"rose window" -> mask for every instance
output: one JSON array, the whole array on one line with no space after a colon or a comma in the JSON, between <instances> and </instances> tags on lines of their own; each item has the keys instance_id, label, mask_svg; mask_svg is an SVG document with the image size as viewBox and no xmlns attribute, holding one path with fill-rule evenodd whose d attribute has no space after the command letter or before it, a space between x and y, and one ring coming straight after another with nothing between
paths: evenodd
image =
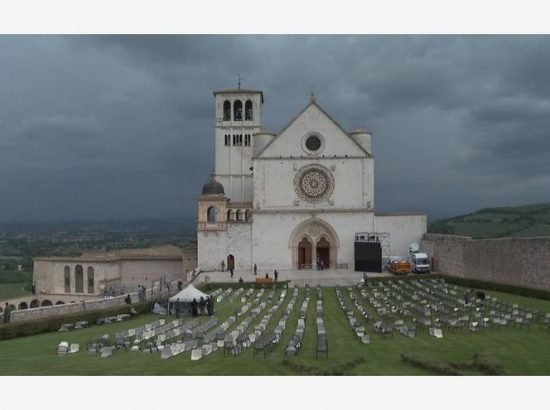
<instances>
[{"instance_id":1,"label":"rose window","mask_svg":"<svg viewBox=\"0 0 550 410\"><path fill-rule=\"evenodd\" d=\"M332 193L334 188L334 180L330 171L324 167L319 165L309 165L299 170L295 177L294 183L296 192L299 197L309 202L318 202L328 199Z\"/></svg>"}]
</instances>

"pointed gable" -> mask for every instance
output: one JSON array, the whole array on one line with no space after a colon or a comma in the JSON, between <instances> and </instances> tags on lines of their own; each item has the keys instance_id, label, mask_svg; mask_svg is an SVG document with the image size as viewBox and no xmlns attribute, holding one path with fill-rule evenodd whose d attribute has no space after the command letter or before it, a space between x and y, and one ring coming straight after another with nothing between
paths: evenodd
<instances>
[{"instance_id":1,"label":"pointed gable","mask_svg":"<svg viewBox=\"0 0 550 410\"><path fill-rule=\"evenodd\" d=\"M303 110L299 112L277 136L258 154L258 158L298 157L302 156L307 157L323 156L327 157L371 157L371 155L350 137L336 121L318 105L315 101L311 101ZM318 153L313 154L306 149L305 144L306 137L312 133L320 135L322 139L322 147Z\"/></svg>"}]
</instances>

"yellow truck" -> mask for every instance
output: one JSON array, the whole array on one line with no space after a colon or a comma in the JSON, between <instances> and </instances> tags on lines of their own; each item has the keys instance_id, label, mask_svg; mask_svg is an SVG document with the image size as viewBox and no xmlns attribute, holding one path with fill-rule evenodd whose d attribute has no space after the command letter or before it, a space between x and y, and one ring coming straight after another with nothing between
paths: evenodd
<instances>
[{"instance_id":1,"label":"yellow truck","mask_svg":"<svg viewBox=\"0 0 550 410\"><path fill-rule=\"evenodd\" d=\"M411 264L407 260L401 259L397 259L399 260L391 260L388 265L388 270L393 273L397 275L405 275L411 272Z\"/></svg>"}]
</instances>

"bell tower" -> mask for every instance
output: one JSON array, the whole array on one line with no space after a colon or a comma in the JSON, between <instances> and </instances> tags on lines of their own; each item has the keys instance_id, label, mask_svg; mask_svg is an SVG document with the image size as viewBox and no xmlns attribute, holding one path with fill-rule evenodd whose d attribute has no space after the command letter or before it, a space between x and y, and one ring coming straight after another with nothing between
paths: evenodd
<instances>
[{"instance_id":1,"label":"bell tower","mask_svg":"<svg viewBox=\"0 0 550 410\"><path fill-rule=\"evenodd\" d=\"M224 187L226 196L233 202L252 202L253 194L252 162L253 152L253 135L261 130L261 106L263 102L263 91L241 89L239 77L239 88L214 92L215 100L215 171L217 179Z\"/></svg>"}]
</instances>

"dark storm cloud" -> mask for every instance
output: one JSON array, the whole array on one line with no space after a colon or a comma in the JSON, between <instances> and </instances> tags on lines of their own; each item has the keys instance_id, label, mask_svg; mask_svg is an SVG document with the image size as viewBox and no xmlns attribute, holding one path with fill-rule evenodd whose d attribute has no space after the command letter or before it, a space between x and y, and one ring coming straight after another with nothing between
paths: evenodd
<instances>
[{"instance_id":1,"label":"dark storm cloud","mask_svg":"<svg viewBox=\"0 0 550 410\"><path fill-rule=\"evenodd\" d=\"M365 126L374 132L376 208L380 211L425 211L433 218L467 212L480 207L546 201L550 201L547 187L550 182L550 122L548 113L550 106L550 36L128 36L0 36L0 51L3 57L0 74L0 191L5 195L0 203L0 220L95 218L195 214L195 198L213 166L214 90L235 87L239 73L244 77L243 87L264 90L263 126L277 132L308 102L310 93L347 130Z\"/></svg>"}]
</instances>

